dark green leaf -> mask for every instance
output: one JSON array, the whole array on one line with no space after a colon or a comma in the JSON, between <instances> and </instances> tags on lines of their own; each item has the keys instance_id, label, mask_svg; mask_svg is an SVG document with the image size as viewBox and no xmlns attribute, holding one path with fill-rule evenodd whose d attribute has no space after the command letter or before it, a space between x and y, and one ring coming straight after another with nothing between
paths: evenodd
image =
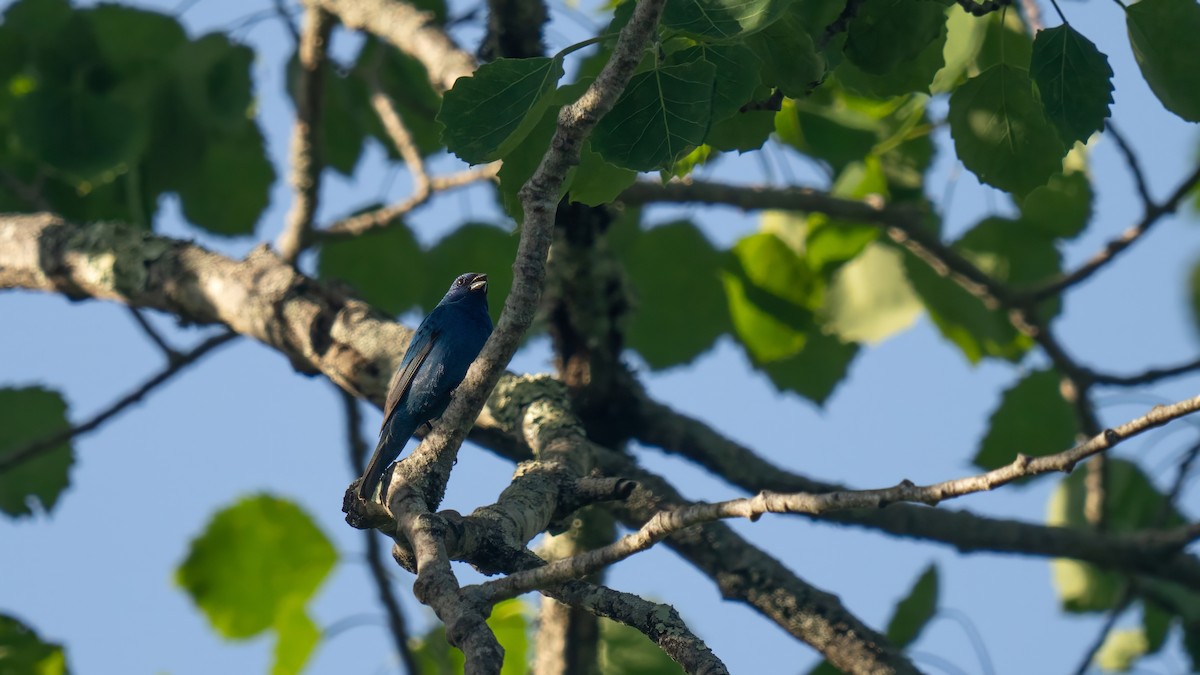
<instances>
[{"instance_id":1,"label":"dark green leaf","mask_svg":"<svg viewBox=\"0 0 1200 675\"><path fill-rule=\"evenodd\" d=\"M1187 121L1200 122L1200 68L1196 67L1194 40L1200 32L1200 5L1194 0L1141 0L1126 9L1127 27L1135 58L1147 83L1166 108Z\"/></svg>"},{"instance_id":2,"label":"dark green leaf","mask_svg":"<svg viewBox=\"0 0 1200 675\"><path fill-rule=\"evenodd\" d=\"M1107 529L1114 534L1148 528L1166 528L1184 523L1183 518L1174 508L1166 508L1166 518L1161 518L1165 498L1137 465L1127 460L1109 457L1107 465ZM1119 573L1103 571L1089 564L1074 560L1058 559L1052 561L1053 582L1062 607L1069 612L1091 612L1106 611L1114 607L1119 600L1126 582L1125 577ZM1047 507L1047 525L1090 528L1084 513L1086 469L1080 467L1058 484Z\"/></svg>"},{"instance_id":3,"label":"dark green leaf","mask_svg":"<svg viewBox=\"0 0 1200 675\"><path fill-rule=\"evenodd\" d=\"M745 152L760 149L774 130L776 113L772 111L749 111L744 113L740 113L717 123L711 129L707 138L706 144L715 150Z\"/></svg>"},{"instance_id":4,"label":"dark green leaf","mask_svg":"<svg viewBox=\"0 0 1200 675\"><path fill-rule=\"evenodd\" d=\"M1009 464L1020 454L1038 458L1070 448L1079 429L1072 404L1065 401L1060 391L1060 376L1052 370L1030 372L1004 393L1000 403L989 419L988 430L973 461L976 466L990 470Z\"/></svg>"},{"instance_id":5,"label":"dark green leaf","mask_svg":"<svg viewBox=\"0 0 1200 675\"><path fill-rule=\"evenodd\" d=\"M1109 117L1113 88L1111 80L1113 73L1106 56L1099 51L1094 44L1067 24L1039 31L1033 45L1030 72L1038 86L1047 116L1056 127L1062 140L1069 146L1076 141L1085 142L1095 132L1103 128L1104 120Z\"/></svg>"},{"instance_id":6,"label":"dark green leaf","mask_svg":"<svg viewBox=\"0 0 1200 675\"><path fill-rule=\"evenodd\" d=\"M97 45L106 65L122 71L157 70L186 40L185 32L177 20L169 15L113 4L101 4L87 11L87 18L91 22Z\"/></svg>"},{"instance_id":7,"label":"dark green leaf","mask_svg":"<svg viewBox=\"0 0 1200 675\"><path fill-rule=\"evenodd\" d=\"M13 112L13 130L20 146L29 156L49 166L77 184L85 184L109 182L136 160L146 142L143 123L131 108L119 101L107 96L97 96L81 89L38 88L28 95L17 99Z\"/></svg>"},{"instance_id":8,"label":"dark green leaf","mask_svg":"<svg viewBox=\"0 0 1200 675\"><path fill-rule=\"evenodd\" d=\"M213 627L220 635L230 638L249 638L281 622L286 624L286 640L301 642L310 631L285 613L295 611L295 604L303 605L323 582L336 560L336 553L331 543L307 514L292 502L266 495L258 495L243 499L214 515L202 534L192 541L187 557L176 571L176 580L208 618Z\"/></svg>"},{"instance_id":9,"label":"dark green leaf","mask_svg":"<svg viewBox=\"0 0 1200 675\"><path fill-rule=\"evenodd\" d=\"M911 92L928 93L935 76L943 67L945 60L944 53L947 37L947 25L943 14L936 34L912 57L895 62L884 75L865 71L849 59L840 63L835 71L837 79L848 88L863 95L882 99ZM924 0L914 0L922 4L937 4ZM883 3L889 0L876 0Z\"/></svg>"},{"instance_id":10,"label":"dark green leaf","mask_svg":"<svg viewBox=\"0 0 1200 675\"><path fill-rule=\"evenodd\" d=\"M637 172L615 166L605 161L599 153L592 150L590 144L585 144L581 154L581 160L570 183L568 190L570 200L590 206L597 206L615 201L617 197L637 179Z\"/></svg>"},{"instance_id":11,"label":"dark green leaf","mask_svg":"<svg viewBox=\"0 0 1200 675\"><path fill-rule=\"evenodd\" d=\"M752 50L742 44L724 44L720 45L699 45L672 53L668 60L668 65L691 63L703 59L714 66L714 83L711 119L716 122L733 116L749 101L760 86L762 63Z\"/></svg>"},{"instance_id":12,"label":"dark green leaf","mask_svg":"<svg viewBox=\"0 0 1200 675\"><path fill-rule=\"evenodd\" d=\"M682 675L683 669L673 661L656 645L637 629L606 619L600 619L600 638L599 671L605 675Z\"/></svg>"},{"instance_id":13,"label":"dark green leaf","mask_svg":"<svg viewBox=\"0 0 1200 675\"><path fill-rule=\"evenodd\" d=\"M1053 175L1046 184L1030 192L1021 205L1021 219L1051 236L1063 238L1071 238L1081 233L1092 215L1092 192L1090 179L1083 171Z\"/></svg>"},{"instance_id":14,"label":"dark green leaf","mask_svg":"<svg viewBox=\"0 0 1200 675\"><path fill-rule=\"evenodd\" d=\"M537 57L524 59L498 59L480 67L469 77L460 78L445 95L437 119L444 127L442 139L450 150L468 163L480 164L504 157L524 140L552 103L552 93L563 74L562 61L556 58Z\"/></svg>"},{"instance_id":15,"label":"dark green leaf","mask_svg":"<svg viewBox=\"0 0 1200 675\"><path fill-rule=\"evenodd\" d=\"M635 75L611 111L601 119L592 137L592 147L608 161L618 166L641 171L670 168L673 163L702 142L709 129L713 101L714 65L700 59L691 63L659 68Z\"/></svg>"},{"instance_id":16,"label":"dark green leaf","mask_svg":"<svg viewBox=\"0 0 1200 675\"><path fill-rule=\"evenodd\" d=\"M45 642L33 630L17 619L11 616L0 614L0 673L7 675L66 675L68 672L64 650L61 645Z\"/></svg>"},{"instance_id":17,"label":"dark green leaf","mask_svg":"<svg viewBox=\"0 0 1200 675\"><path fill-rule=\"evenodd\" d=\"M937 611L939 599L939 576L937 567L931 563L924 571L917 580L907 596L899 601L887 626L886 635L891 644L900 649L907 647L915 641L925 626Z\"/></svg>"},{"instance_id":18,"label":"dark green leaf","mask_svg":"<svg viewBox=\"0 0 1200 675\"><path fill-rule=\"evenodd\" d=\"M891 74L899 65L912 61L942 35L944 40L946 19L945 6L931 0L868 0L860 4L857 14L848 26L845 52L846 58L867 73L875 75ZM940 65L928 73L930 80Z\"/></svg>"},{"instance_id":19,"label":"dark green leaf","mask_svg":"<svg viewBox=\"0 0 1200 675\"><path fill-rule=\"evenodd\" d=\"M997 65L1006 65L1021 69L1028 69L1032 53L1032 38L1018 12L994 12L983 18L972 17L971 20L983 24L983 33L980 45L970 72L973 75L984 72Z\"/></svg>"},{"instance_id":20,"label":"dark green leaf","mask_svg":"<svg viewBox=\"0 0 1200 675\"><path fill-rule=\"evenodd\" d=\"M273 165L266 156L265 141L256 124L246 123L240 134L208 145L202 156L198 157L190 175L180 185L178 189L184 215L192 223L214 234L232 236L252 234L259 218L269 204L270 188L276 177Z\"/></svg>"},{"instance_id":21,"label":"dark green leaf","mask_svg":"<svg viewBox=\"0 0 1200 675\"><path fill-rule=\"evenodd\" d=\"M523 223L523 209L519 199L519 190L535 172L546 152L557 125L558 108L552 107L543 112L540 120L529 133L523 143L506 156L498 173L499 191L502 204L507 214L518 224ZM571 172L563 184L563 191L568 190L575 173Z\"/></svg>"},{"instance_id":22,"label":"dark green leaf","mask_svg":"<svg viewBox=\"0 0 1200 675\"><path fill-rule=\"evenodd\" d=\"M662 24L667 27L698 38L713 40L723 40L747 35L761 30L776 20L790 3L786 0L668 0L663 11Z\"/></svg>"},{"instance_id":23,"label":"dark green leaf","mask_svg":"<svg viewBox=\"0 0 1200 675\"><path fill-rule=\"evenodd\" d=\"M214 33L186 43L176 52L173 64L178 90L191 115L207 129L237 134L246 126L252 102L253 90L250 68L254 59L254 52L245 46L234 44L226 35Z\"/></svg>"},{"instance_id":24,"label":"dark green leaf","mask_svg":"<svg viewBox=\"0 0 1200 675\"><path fill-rule=\"evenodd\" d=\"M426 290L426 284L430 279L428 262L407 226L398 222L381 229L346 240L330 242L322 245L317 265L318 276L323 279L337 279L349 284L367 301L389 315L395 316L406 311L419 302ZM466 270L459 270L446 280L446 287L455 276Z\"/></svg>"},{"instance_id":25,"label":"dark green leaf","mask_svg":"<svg viewBox=\"0 0 1200 675\"><path fill-rule=\"evenodd\" d=\"M0 473L0 510L13 517L33 515L33 504L38 504L45 512L50 512L69 483L68 471L74 461L72 445L67 441L46 450L28 460ZM64 431L70 426L66 416L67 406L61 395L56 392L37 387L18 389L0 389L0 457L5 457L31 444Z\"/></svg>"},{"instance_id":26,"label":"dark green leaf","mask_svg":"<svg viewBox=\"0 0 1200 675\"><path fill-rule=\"evenodd\" d=\"M516 256L518 238L516 234L496 225L484 223L467 223L460 226L441 240L424 256L425 260L422 273L429 279L424 285L425 290L421 297L421 306L426 312L431 311L458 275L467 272L488 273L488 306L493 321L498 321L500 313L512 285L512 263Z\"/></svg>"},{"instance_id":27,"label":"dark green leaf","mask_svg":"<svg viewBox=\"0 0 1200 675\"><path fill-rule=\"evenodd\" d=\"M1036 96L1027 72L1011 66L997 65L961 85L950 98L948 119L957 154L965 166L983 182L1018 195L1024 195L1046 182L1051 175L1061 171L1065 149Z\"/></svg>"},{"instance_id":28,"label":"dark green leaf","mask_svg":"<svg viewBox=\"0 0 1200 675\"><path fill-rule=\"evenodd\" d=\"M858 346L852 343L846 343L833 336L825 334L815 327L809 328L803 345L798 353L756 367L766 372L772 383L781 391L793 391L821 406L845 378L849 365L858 352Z\"/></svg>"},{"instance_id":29,"label":"dark green leaf","mask_svg":"<svg viewBox=\"0 0 1200 675\"><path fill-rule=\"evenodd\" d=\"M825 71L824 59L818 55L807 25L799 13L801 3L794 3L789 11L765 30L746 39L745 44L751 48L763 63L761 78L763 84L778 88L789 97L802 98L820 81Z\"/></svg>"},{"instance_id":30,"label":"dark green leaf","mask_svg":"<svg viewBox=\"0 0 1200 675\"><path fill-rule=\"evenodd\" d=\"M1147 653L1156 653L1163 647L1170 629L1174 616L1166 612L1151 601L1142 601L1142 613L1143 629L1147 639Z\"/></svg>"},{"instance_id":31,"label":"dark green leaf","mask_svg":"<svg viewBox=\"0 0 1200 675\"><path fill-rule=\"evenodd\" d=\"M870 154L878 141L878 121L844 107L820 105L810 100L786 102L776 117L776 128L784 142L811 156L827 161L838 174L850 163L861 160Z\"/></svg>"},{"instance_id":32,"label":"dark green leaf","mask_svg":"<svg viewBox=\"0 0 1200 675\"><path fill-rule=\"evenodd\" d=\"M327 63L322 72L323 104L320 127L320 142L323 158L327 166L346 176L352 175L362 152L369 126L363 118L364 110L370 110L366 85L353 73L346 75L337 72ZM293 54L288 63L287 92L294 105L301 76L297 54Z\"/></svg>"},{"instance_id":33,"label":"dark green leaf","mask_svg":"<svg viewBox=\"0 0 1200 675\"><path fill-rule=\"evenodd\" d=\"M803 347L814 327L811 306L820 280L779 237L769 233L759 233L743 238L733 247L727 269L722 273L731 319L737 336L757 364L779 360L798 353Z\"/></svg>"},{"instance_id":34,"label":"dark green leaf","mask_svg":"<svg viewBox=\"0 0 1200 675\"><path fill-rule=\"evenodd\" d=\"M635 311L627 334L628 346L640 353L650 367L657 370L687 363L711 347L714 341L730 327L719 271L722 258L695 225L686 221L678 221L653 228L637 236L629 250L622 255L635 292Z\"/></svg>"}]
</instances>

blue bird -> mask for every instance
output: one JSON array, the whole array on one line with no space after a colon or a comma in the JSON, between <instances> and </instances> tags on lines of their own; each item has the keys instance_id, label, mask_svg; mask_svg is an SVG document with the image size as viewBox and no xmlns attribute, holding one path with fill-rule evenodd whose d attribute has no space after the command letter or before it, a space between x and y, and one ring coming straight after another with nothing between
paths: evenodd
<instances>
[{"instance_id":1,"label":"blue bird","mask_svg":"<svg viewBox=\"0 0 1200 675\"><path fill-rule=\"evenodd\" d=\"M470 365L478 355L492 331L492 323L487 309L487 274L465 273L456 278L443 298L418 327L391 382L384 409L385 416L377 445L362 477L358 495L365 500L371 498L387 466L401 454L408 440L420 426L440 416L448 406L454 389L462 382Z\"/></svg>"}]
</instances>

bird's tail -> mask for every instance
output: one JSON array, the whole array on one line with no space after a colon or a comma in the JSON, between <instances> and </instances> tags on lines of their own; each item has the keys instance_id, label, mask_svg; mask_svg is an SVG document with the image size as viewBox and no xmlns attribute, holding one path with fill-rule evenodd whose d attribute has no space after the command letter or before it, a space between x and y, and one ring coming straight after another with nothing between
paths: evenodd
<instances>
[{"instance_id":1,"label":"bird's tail","mask_svg":"<svg viewBox=\"0 0 1200 675\"><path fill-rule=\"evenodd\" d=\"M381 434L374 452L363 474L359 489L359 496L364 500L369 501L373 496L375 490L379 483L386 468L399 453L387 452L391 435L385 432Z\"/></svg>"}]
</instances>

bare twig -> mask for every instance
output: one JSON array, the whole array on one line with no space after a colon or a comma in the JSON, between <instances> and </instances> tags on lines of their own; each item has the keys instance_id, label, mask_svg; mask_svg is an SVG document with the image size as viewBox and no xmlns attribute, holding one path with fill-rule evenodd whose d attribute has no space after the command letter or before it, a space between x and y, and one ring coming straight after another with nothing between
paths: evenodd
<instances>
[{"instance_id":1,"label":"bare twig","mask_svg":"<svg viewBox=\"0 0 1200 675\"><path fill-rule=\"evenodd\" d=\"M1136 189L1142 201L1144 212L1148 213L1154 209L1154 199L1150 193L1147 180L1139 159L1124 134L1119 131L1114 122L1110 119L1106 123L1107 130L1115 142L1124 159L1134 179Z\"/></svg>"},{"instance_id":2,"label":"bare twig","mask_svg":"<svg viewBox=\"0 0 1200 675\"><path fill-rule=\"evenodd\" d=\"M1109 429L1085 442L1059 453L1033 458L1021 454L1009 465L981 474L924 486L905 481L891 488L818 494L804 493L783 494L764 491L751 498L736 499L712 504L697 504L658 513L637 531L609 545L537 568L483 584L490 602L496 602L542 587L586 575L649 548L673 533L691 526L723 518L744 517L755 521L765 513L799 513L813 515L849 509L879 508L899 502L919 503L934 506L945 500L994 489L1022 477L1052 472L1068 472L1081 460L1109 449L1134 436L1200 410L1200 395L1168 406L1157 406L1145 415L1113 429ZM1138 535L1168 551L1180 549L1200 534L1200 524L1169 532Z\"/></svg>"},{"instance_id":3,"label":"bare twig","mask_svg":"<svg viewBox=\"0 0 1200 675\"><path fill-rule=\"evenodd\" d=\"M1168 199L1160 203L1154 203L1144 214L1140 222L1109 242L1105 247L1074 271L1059 276L1048 282L1027 291L1021 296L1024 301L1039 302L1057 295L1066 289L1087 279L1109 263L1119 254L1128 248L1147 232L1164 216L1175 212L1183 200L1196 184L1200 182L1200 165L1184 179Z\"/></svg>"},{"instance_id":4,"label":"bare twig","mask_svg":"<svg viewBox=\"0 0 1200 675\"><path fill-rule=\"evenodd\" d=\"M1075 675L1085 675L1091 667L1096 655L1103 646L1109 634L1120 617L1130 605L1135 597L1132 585L1126 581L1123 587L1118 602L1110 611L1096 638L1085 653L1081 661L1074 671Z\"/></svg>"},{"instance_id":5,"label":"bare twig","mask_svg":"<svg viewBox=\"0 0 1200 675\"><path fill-rule=\"evenodd\" d=\"M141 328L146 335L163 353L169 364L181 358L182 354L167 343L160 333L153 327L137 307L127 306L128 311Z\"/></svg>"},{"instance_id":6,"label":"bare twig","mask_svg":"<svg viewBox=\"0 0 1200 675\"><path fill-rule=\"evenodd\" d=\"M293 44L299 47L301 40L301 36L299 31L293 22L285 3L285 0L272 0L275 11L287 31L293 40Z\"/></svg>"},{"instance_id":7,"label":"bare twig","mask_svg":"<svg viewBox=\"0 0 1200 675\"><path fill-rule=\"evenodd\" d=\"M311 6L305 10L299 49L300 80L297 84L297 114L291 141L291 171L290 180L294 193L294 201L287 215L284 229L277 242L277 248L283 260L293 264L311 240L310 233L318 206L323 159L322 117L328 44L334 23L333 16L319 7Z\"/></svg>"},{"instance_id":8,"label":"bare twig","mask_svg":"<svg viewBox=\"0 0 1200 675\"><path fill-rule=\"evenodd\" d=\"M418 675L420 670L408 643L409 636L406 621L397 598L391 586L391 581L382 559L382 548L379 543L380 534L372 530L364 530L366 548L366 561L377 590L378 596L387 618L394 645L408 675ZM361 415L358 399L351 394L338 388L346 416L347 445L350 459L351 473L358 476L365 464L368 447L361 434Z\"/></svg>"},{"instance_id":9,"label":"bare twig","mask_svg":"<svg viewBox=\"0 0 1200 675\"><path fill-rule=\"evenodd\" d=\"M414 194L400 202L339 220L325 229L314 232L314 238L320 241L331 241L356 237L369 232L387 227L396 220L428 202L433 194L470 185L476 182L494 179L500 168L500 162L494 162L490 164L446 176L429 178L428 195Z\"/></svg>"},{"instance_id":10,"label":"bare twig","mask_svg":"<svg viewBox=\"0 0 1200 675\"><path fill-rule=\"evenodd\" d=\"M0 458L0 473L7 471L67 441L94 431L110 419L139 401L212 350L238 336L234 332L224 332L204 341L199 345L170 363L167 367L141 385L86 421L43 439L29 444Z\"/></svg>"},{"instance_id":11,"label":"bare twig","mask_svg":"<svg viewBox=\"0 0 1200 675\"><path fill-rule=\"evenodd\" d=\"M1137 386L1154 383L1160 380L1187 374L1200 370L1200 358L1175 366L1160 368L1154 368L1132 375L1122 376L1089 371L1089 376L1094 383L1118 386Z\"/></svg>"}]
</instances>

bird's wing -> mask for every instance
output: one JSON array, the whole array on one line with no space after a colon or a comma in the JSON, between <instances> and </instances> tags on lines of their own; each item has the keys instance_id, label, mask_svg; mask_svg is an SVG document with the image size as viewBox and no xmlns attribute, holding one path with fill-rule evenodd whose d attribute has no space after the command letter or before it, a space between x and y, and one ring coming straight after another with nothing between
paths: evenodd
<instances>
[{"instance_id":1,"label":"bird's wing","mask_svg":"<svg viewBox=\"0 0 1200 675\"><path fill-rule=\"evenodd\" d=\"M408 391L416 374L431 352L441 333L440 329L435 328L425 335L421 335L421 330L415 335L404 358L391 383L385 404L384 411L385 415L381 430L387 427L400 401Z\"/></svg>"}]
</instances>

